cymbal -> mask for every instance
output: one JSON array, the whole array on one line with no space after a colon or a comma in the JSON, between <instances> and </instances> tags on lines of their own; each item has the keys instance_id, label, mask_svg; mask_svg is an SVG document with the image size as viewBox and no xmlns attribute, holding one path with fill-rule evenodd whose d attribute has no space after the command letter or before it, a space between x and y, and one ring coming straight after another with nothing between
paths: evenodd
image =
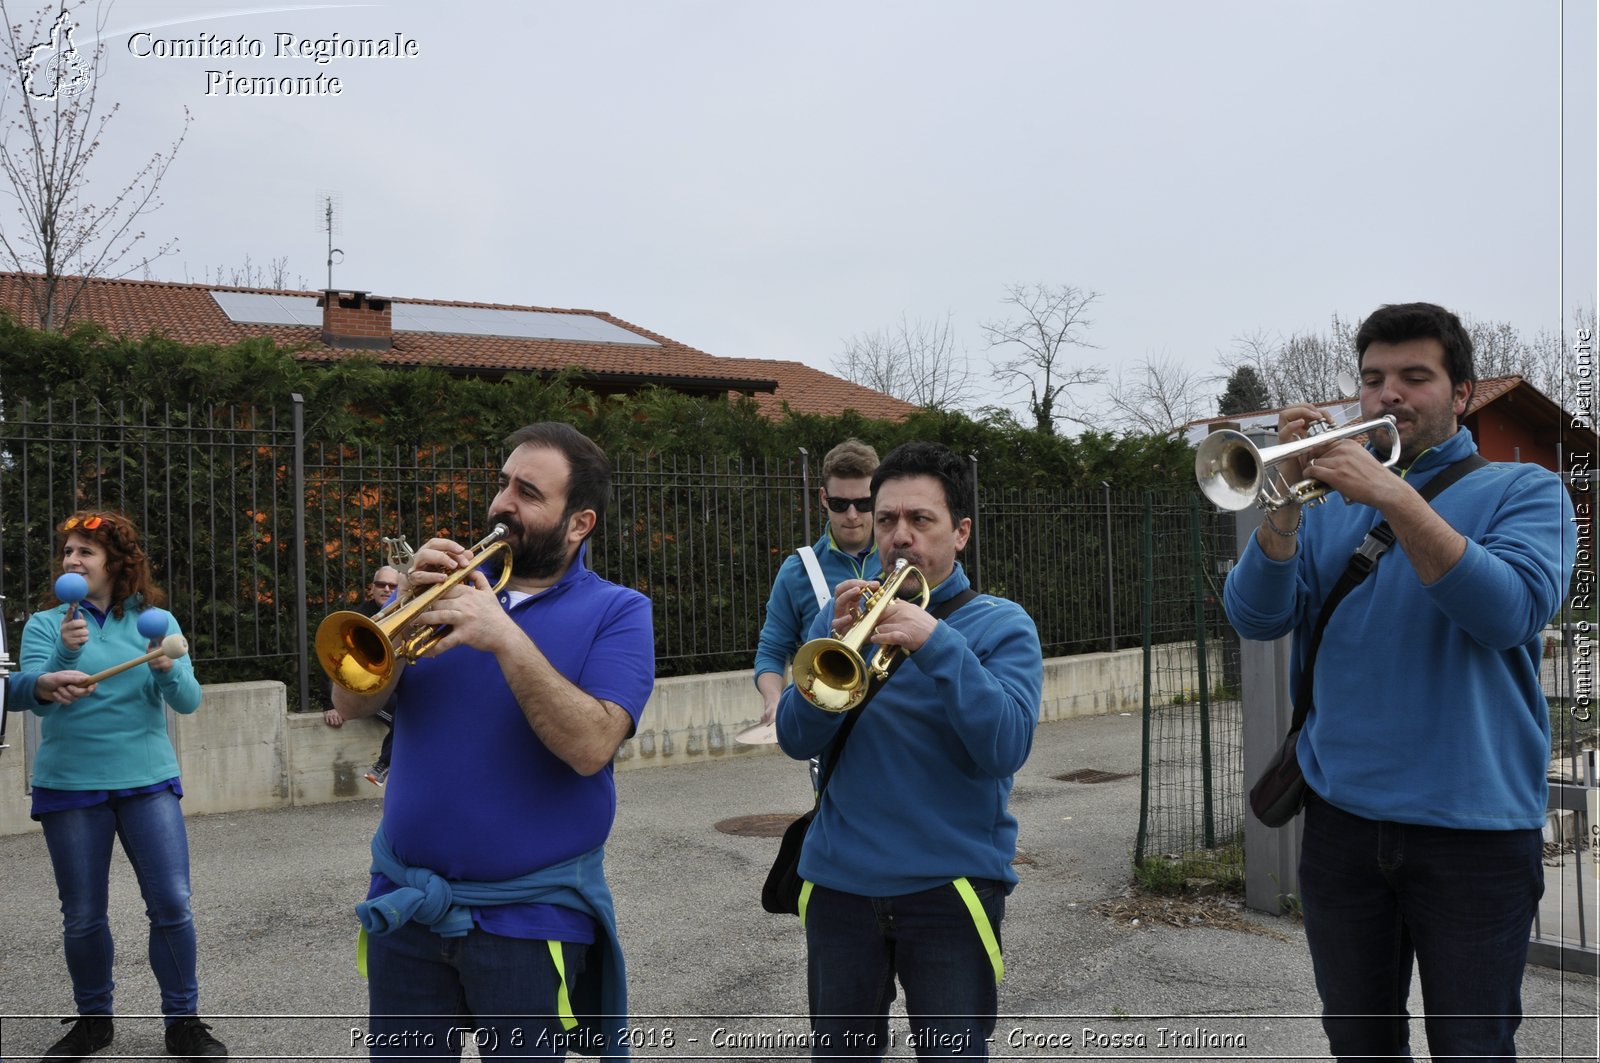
<instances>
[{"instance_id":1,"label":"cymbal","mask_svg":"<svg viewBox=\"0 0 1600 1063\"><path fill-rule=\"evenodd\" d=\"M741 731L733 737L736 742L747 745L771 745L777 743L775 723L757 723Z\"/></svg>"}]
</instances>

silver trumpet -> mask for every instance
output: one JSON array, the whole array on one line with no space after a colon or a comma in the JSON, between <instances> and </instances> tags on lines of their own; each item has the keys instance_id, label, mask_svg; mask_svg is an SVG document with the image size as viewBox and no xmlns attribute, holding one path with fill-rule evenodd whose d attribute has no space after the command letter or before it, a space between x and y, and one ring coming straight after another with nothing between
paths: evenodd
<instances>
[{"instance_id":1,"label":"silver trumpet","mask_svg":"<svg viewBox=\"0 0 1600 1063\"><path fill-rule=\"evenodd\" d=\"M1386 415L1378 419L1319 430L1314 425L1308 437L1259 449L1242 432L1226 429L1212 433L1197 446L1194 474L1201 492L1221 510L1236 511L1255 505L1269 512L1292 503L1313 505L1324 501L1331 488L1311 477L1290 484L1279 467L1286 461L1341 439L1352 438L1378 431L1386 432L1391 442L1388 457L1379 459L1385 467L1393 466L1400 458L1401 443L1394 416Z\"/></svg>"}]
</instances>

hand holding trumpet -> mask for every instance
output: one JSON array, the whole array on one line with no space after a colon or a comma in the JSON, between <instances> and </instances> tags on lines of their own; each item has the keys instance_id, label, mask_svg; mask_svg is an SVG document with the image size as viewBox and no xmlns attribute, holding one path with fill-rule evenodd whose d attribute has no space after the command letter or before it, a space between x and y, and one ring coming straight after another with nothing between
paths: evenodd
<instances>
[{"instance_id":1,"label":"hand holding trumpet","mask_svg":"<svg viewBox=\"0 0 1600 1063\"><path fill-rule=\"evenodd\" d=\"M435 656L457 646L466 645L492 653L507 638L521 633L499 603L495 588L480 571L472 571L433 600L426 610L415 616L418 624L443 629L441 635L425 652L424 656ZM444 582L464 568L472 569L483 560L482 556L448 538L435 537L416 551L409 577L420 595L428 589Z\"/></svg>"},{"instance_id":2,"label":"hand holding trumpet","mask_svg":"<svg viewBox=\"0 0 1600 1063\"><path fill-rule=\"evenodd\" d=\"M926 609L907 599L895 598L884 608L867 641L878 646L899 646L909 653L919 650L933 634L938 623ZM835 589L835 610L831 628L836 636L846 631L861 617L861 603L864 596L882 589L880 581L853 579L841 582Z\"/></svg>"}]
</instances>

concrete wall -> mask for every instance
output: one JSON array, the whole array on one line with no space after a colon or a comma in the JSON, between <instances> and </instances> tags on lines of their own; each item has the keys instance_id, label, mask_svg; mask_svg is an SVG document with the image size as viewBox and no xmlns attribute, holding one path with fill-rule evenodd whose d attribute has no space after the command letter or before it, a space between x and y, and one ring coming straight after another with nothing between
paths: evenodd
<instances>
[{"instance_id":1,"label":"concrete wall","mask_svg":"<svg viewBox=\"0 0 1600 1063\"><path fill-rule=\"evenodd\" d=\"M202 707L192 717L168 714L182 773L187 815L379 798L382 791L362 778L380 748L385 728L376 720L353 721L337 729L327 727L319 714L288 715L284 686L276 681L205 685ZM783 756L776 746L744 746L733 737L759 719L761 700L747 671L658 679L640 729L617 753L616 768L626 770L735 757ZM1142 655L1138 649L1046 660L1041 719L1047 721L1113 712L1138 712L1142 704ZM23 715L13 713L8 731L12 747L0 754L0 834L16 834L39 829L29 817L25 747L29 736ZM1158 646L1156 676L1192 673L1192 646ZM1158 699L1175 691L1152 691Z\"/></svg>"}]
</instances>

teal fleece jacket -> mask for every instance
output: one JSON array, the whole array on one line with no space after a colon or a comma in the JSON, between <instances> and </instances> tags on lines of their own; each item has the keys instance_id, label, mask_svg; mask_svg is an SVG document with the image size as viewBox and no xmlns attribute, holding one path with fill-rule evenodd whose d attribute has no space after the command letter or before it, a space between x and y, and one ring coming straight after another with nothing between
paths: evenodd
<instances>
[{"instance_id":1,"label":"teal fleece jacket","mask_svg":"<svg viewBox=\"0 0 1600 1063\"><path fill-rule=\"evenodd\" d=\"M1042 687L1042 653L1035 625L1020 605L981 593L938 624L934 633L869 701L843 749L804 844L799 870L804 880L861 896L896 896L935 888L962 876L1000 880L1008 891L1018 882L1012 866L1018 823L1007 807L1014 774L1027 759L1039 716ZM790 686L783 694L776 717L778 743L789 756L802 760L825 752L846 717L813 707ZM969 582L960 564L933 592L930 605L936 605L967 589ZM826 635L832 616L831 602L812 623L811 637Z\"/></svg>"},{"instance_id":2,"label":"teal fleece jacket","mask_svg":"<svg viewBox=\"0 0 1600 1063\"><path fill-rule=\"evenodd\" d=\"M1296 750L1309 786L1340 809L1370 819L1465 829L1524 829L1541 827L1545 819L1550 734L1548 709L1538 680L1542 629L1556 612L1566 591L1576 544L1573 507L1560 478L1535 464L1492 463L1467 475L1433 499L1433 509L1468 540L1465 555L1437 582L1424 586L1398 541L1382 556L1372 574L1338 605L1326 628L1315 668L1314 706ZM1374 507L1346 503L1336 495L1306 513L1295 556L1281 563L1268 559L1253 535L1224 586L1225 613L1242 636L1263 641L1295 633L1290 689L1297 689L1305 647L1324 602L1366 532L1383 518ZM1465 430L1419 457L1404 475L1419 488L1445 467L1475 452L1472 436Z\"/></svg>"},{"instance_id":3,"label":"teal fleece jacket","mask_svg":"<svg viewBox=\"0 0 1600 1063\"><path fill-rule=\"evenodd\" d=\"M769 596L754 665L754 676L769 672L782 675L796 652L806 639L806 633L818 612L818 603L803 562L797 553L791 553L781 565ZM880 567L875 543L861 561L834 545L830 531L826 531L813 546L830 595L837 585L847 579L871 578L879 574Z\"/></svg>"},{"instance_id":4,"label":"teal fleece jacket","mask_svg":"<svg viewBox=\"0 0 1600 1063\"><path fill-rule=\"evenodd\" d=\"M34 765L34 785L63 790L116 790L146 786L179 776L178 762L166 730L163 701L182 714L194 713L200 705L201 693L189 655L175 660L171 670L161 674L142 664L100 682L94 693L69 705L25 703L39 717L40 745ZM74 669L92 674L145 654L148 640L137 632L139 601L130 597L120 618L108 613L102 626L89 617L89 641L74 654L58 638L67 605L34 613L25 624L21 642L20 671L40 673ZM175 619L171 619L167 634L181 634Z\"/></svg>"}]
</instances>

